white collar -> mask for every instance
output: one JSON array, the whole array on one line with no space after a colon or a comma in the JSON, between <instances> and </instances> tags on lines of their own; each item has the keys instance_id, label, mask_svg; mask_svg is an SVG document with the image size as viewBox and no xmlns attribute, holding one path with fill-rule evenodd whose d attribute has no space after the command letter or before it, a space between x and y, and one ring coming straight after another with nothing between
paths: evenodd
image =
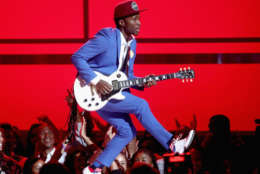
<instances>
[{"instance_id":1,"label":"white collar","mask_svg":"<svg viewBox=\"0 0 260 174\"><path fill-rule=\"evenodd\" d=\"M132 35L132 39L127 42L124 36L120 30L121 41L121 45L126 45L130 46L131 43L135 37L133 36L135 35Z\"/></svg>"}]
</instances>

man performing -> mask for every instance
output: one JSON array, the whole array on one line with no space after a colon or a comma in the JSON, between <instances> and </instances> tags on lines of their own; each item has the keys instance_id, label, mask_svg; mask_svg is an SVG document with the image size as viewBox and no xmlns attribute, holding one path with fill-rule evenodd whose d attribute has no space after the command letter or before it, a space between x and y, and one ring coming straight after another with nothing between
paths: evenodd
<instances>
[{"instance_id":1,"label":"man performing","mask_svg":"<svg viewBox=\"0 0 260 174\"><path fill-rule=\"evenodd\" d=\"M144 10L140 10L135 2L131 0L129 1L125 1L117 5L114 10L114 20L117 28L106 28L102 29L96 34L94 38L88 41L76 52L72 56L72 61L78 71L79 76L86 81L86 83L93 86L99 95L106 95L112 91L112 86L104 80L97 76L94 70L108 76L118 70L122 71L128 75L128 79L136 78L133 72L133 66L136 55L136 41L133 35L138 35L140 28L140 13ZM182 153L189 147L193 139L196 130L189 130L188 135L175 133L174 135L167 131L156 119L151 111L147 102L143 99L131 94L128 88L121 93L125 96L125 100L118 100L112 99L102 108L96 112L102 117L102 118L115 127L117 131L116 135L107 145L102 153L101 153L93 164L85 169L84 173L99 173L104 166L110 166L116 157L122 150L136 135L136 130L130 118L129 114L134 114L146 130L167 150L174 152L175 154ZM155 79L146 83L145 87L149 87L156 84ZM143 87L138 86L135 88L143 89Z\"/></svg>"}]
</instances>

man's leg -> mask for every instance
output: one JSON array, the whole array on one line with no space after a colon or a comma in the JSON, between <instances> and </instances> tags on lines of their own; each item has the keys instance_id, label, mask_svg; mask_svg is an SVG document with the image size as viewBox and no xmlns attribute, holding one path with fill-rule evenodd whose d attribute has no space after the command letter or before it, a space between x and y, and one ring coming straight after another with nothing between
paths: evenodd
<instances>
[{"instance_id":1,"label":"man's leg","mask_svg":"<svg viewBox=\"0 0 260 174\"><path fill-rule=\"evenodd\" d=\"M103 152L98 156L97 161L106 166L109 167L116 157L123 149L136 135L136 130L133 124L129 115L130 114L125 113L121 113L102 111L98 111L98 114L105 120L113 126L117 131L116 135L112 139L106 146Z\"/></svg>"},{"instance_id":2,"label":"man's leg","mask_svg":"<svg viewBox=\"0 0 260 174\"><path fill-rule=\"evenodd\" d=\"M148 104L145 100L133 95L130 93L124 90L123 94L126 98L125 99L120 101L118 100L111 100L106 104L104 108L102 108L102 111L111 112L115 111L116 112L123 113L127 113L134 114L144 127L165 149L169 150L169 142L171 139L173 135L169 132L160 124L151 111Z\"/></svg>"}]
</instances>

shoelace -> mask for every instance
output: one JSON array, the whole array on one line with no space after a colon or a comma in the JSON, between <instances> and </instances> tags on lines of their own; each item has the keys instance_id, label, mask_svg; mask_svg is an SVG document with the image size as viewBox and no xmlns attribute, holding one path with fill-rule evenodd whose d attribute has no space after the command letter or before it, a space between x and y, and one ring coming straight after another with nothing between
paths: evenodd
<instances>
[{"instance_id":1,"label":"shoelace","mask_svg":"<svg viewBox=\"0 0 260 174\"><path fill-rule=\"evenodd\" d=\"M180 140L183 135L184 134L180 134L175 138L173 138L169 147L170 147L171 151L175 151L173 150L174 148L175 142Z\"/></svg>"}]
</instances>

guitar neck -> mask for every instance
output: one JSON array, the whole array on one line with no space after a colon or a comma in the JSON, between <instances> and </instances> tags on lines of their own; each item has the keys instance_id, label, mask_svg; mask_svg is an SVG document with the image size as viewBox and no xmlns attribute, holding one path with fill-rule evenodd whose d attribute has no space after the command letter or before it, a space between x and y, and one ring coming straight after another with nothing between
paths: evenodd
<instances>
[{"instance_id":1,"label":"guitar neck","mask_svg":"<svg viewBox=\"0 0 260 174\"><path fill-rule=\"evenodd\" d=\"M121 81L118 82L118 86L120 89L123 88L129 88L133 86L144 86L144 84L148 81L154 80L156 81L169 80L167 79L179 78L178 75L179 74L173 73L169 74L165 74L151 77L137 78L129 80Z\"/></svg>"}]
</instances>

